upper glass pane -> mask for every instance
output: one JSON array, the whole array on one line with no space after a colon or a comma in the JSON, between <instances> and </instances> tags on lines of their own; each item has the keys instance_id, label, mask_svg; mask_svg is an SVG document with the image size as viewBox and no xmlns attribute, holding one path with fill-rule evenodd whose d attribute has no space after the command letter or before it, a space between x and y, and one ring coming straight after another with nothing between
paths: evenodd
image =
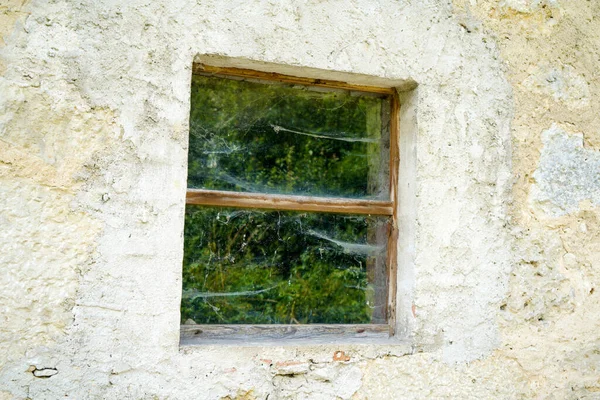
<instances>
[{"instance_id":1,"label":"upper glass pane","mask_svg":"<svg viewBox=\"0 0 600 400\"><path fill-rule=\"evenodd\" d=\"M193 76L192 82L188 171L188 187L218 190L387 200L389 196L389 119L390 103L388 97L374 94L277 83L205 76Z\"/></svg>"}]
</instances>

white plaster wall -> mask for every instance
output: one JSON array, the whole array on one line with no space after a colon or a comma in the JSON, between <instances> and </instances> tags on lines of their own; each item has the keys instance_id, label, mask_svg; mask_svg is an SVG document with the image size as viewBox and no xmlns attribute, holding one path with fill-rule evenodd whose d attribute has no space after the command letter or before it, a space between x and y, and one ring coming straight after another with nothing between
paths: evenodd
<instances>
[{"instance_id":1,"label":"white plaster wall","mask_svg":"<svg viewBox=\"0 0 600 400\"><path fill-rule=\"evenodd\" d=\"M3 40L0 44L0 284L0 399L178 399L521 398L553 393L549 385L541 390L531 371L542 375L550 359L522 358L500 351L521 340L503 315L507 303L518 302L521 285L513 275L539 244L522 233L527 226L515 227L508 216L512 183L518 171L511 170L511 124L515 111L510 80L495 36L474 17L444 1L347 0L209 1L199 0L67 1L7 0L0 6ZM415 82L418 87L402 95L401 223L398 317L400 326L397 344L179 348L179 311L190 76L194 57L207 54L223 56L242 63L267 63L266 68L354 73L394 82ZM582 394L595 382L588 363L583 379L571 378ZM593 341L585 341L587 348L570 357L585 364L595 349ZM536 329L521 313L515 313L515 325ZM351 357L347 362L333 362L332 354L339 349ZM580 107L585 101L568 93L561 97ZM541 258L554 260L551 245ZM550 274L548 282L559 282L563 278Z\"/></svg>"}]
</instances>

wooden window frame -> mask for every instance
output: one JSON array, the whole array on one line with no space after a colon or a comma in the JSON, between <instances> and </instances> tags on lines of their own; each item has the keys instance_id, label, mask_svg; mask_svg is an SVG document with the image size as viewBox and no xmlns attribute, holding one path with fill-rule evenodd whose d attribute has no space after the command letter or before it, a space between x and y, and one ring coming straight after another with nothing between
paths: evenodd
<instances>
[{"instance_id":1,"label":"wooden window frame","mask_svg":"<svg viewBox=\"0 0 600 400\"><path fill-rule=\"evenodd\" d=\"M255 193L187 188L186 205L198 205L281 210L388 216L391 220L391 226L389 230L386 256L387 298L385 311L387 323L379 324L271 324L267 325L253 324L181 324L180 339L181 345L219 344L245 344L273 342L279 344L306 342L311 344L343 341L361 343L371 340L387 339L394 336L396 327L397 253L398 228L397 221L399 149L399 113L400 105L397 90L392 87L385 87L358 85L340 81L300 77L269 72L238 68L213 66L195 63L191 72L195 75L243 78L255 80L285 83L387 95L390 101L389 152L389 200L385 201Z\"/></svg>"}]
</instances>

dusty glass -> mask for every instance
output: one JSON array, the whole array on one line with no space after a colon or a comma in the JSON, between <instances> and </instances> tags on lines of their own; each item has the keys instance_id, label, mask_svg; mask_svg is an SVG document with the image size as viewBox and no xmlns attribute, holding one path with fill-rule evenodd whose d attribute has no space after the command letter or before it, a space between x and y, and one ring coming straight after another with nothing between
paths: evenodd
<instances>
[{"instance_id":1,"label":"dusty glass","mask_svg":"<svg viewBox=\"0 0 600 400\"><path fill-rule=\"evenodd\" d=\"M385 323L386 263L386 249L390 217L303 212L252 210L188 205L186 209L183 276L182 323L219 324L378 323Z\"/></svg>"},{"instance_id":2,"label":"dusty glass","mask_svg":"<svg viewBox=\"0 0 600 400\"><path fill-rule=\"evenodd\" d=\"M344 90L323 90L322 88L195 75L192 80L188 174L188 187L229 191L389 200L389 98L382 95Z\"/></svg>"}]
</instances>

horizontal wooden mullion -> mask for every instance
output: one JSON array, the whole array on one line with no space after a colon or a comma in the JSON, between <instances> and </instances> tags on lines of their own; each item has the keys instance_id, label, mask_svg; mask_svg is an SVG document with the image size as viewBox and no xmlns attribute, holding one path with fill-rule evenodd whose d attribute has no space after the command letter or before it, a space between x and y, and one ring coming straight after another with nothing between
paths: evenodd
<instances>
[{"instance_id":1,"label":"horizontal wooden mullion","mask_svg":"<svg viewBox=\"0 0 600 400\"><path fill-rule=\"evenodd\" d=\"M354 199L332 198L286 195L277 195L257 193L247 193L198 189L187 189L186 204L231 207L299 211L306 211L374 215L393 215L393 203L388 201L360 200Z\"/></svg>"},{"instance_id":2,"label":"horizontal wooden mullion","mask_svg":"<svg viewBox=\"0 0 600 400\"><path fill-rule=\"evenodd\" d=\"M363 85L358 85L340 81L291 76L272 72L266 72L240 68L210 66L202 64L194 64L193 69L193 73L199 75L217 75L232 76L266 80L287 83L330 88L375 93L387 95L391 95L395 93L395 88L382 87Z\"/></svg>"}]
</instances>

